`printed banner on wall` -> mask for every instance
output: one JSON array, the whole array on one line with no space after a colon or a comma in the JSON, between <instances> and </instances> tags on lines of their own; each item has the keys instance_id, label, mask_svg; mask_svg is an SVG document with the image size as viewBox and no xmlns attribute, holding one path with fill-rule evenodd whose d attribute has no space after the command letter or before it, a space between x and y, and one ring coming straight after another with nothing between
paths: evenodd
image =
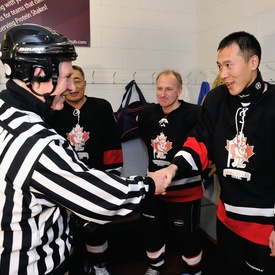
<instances>
[{"instance_id":1,"label":"printed banner on wall","mask_svg":"<svg viewBox=\"0 0 275 275\"><path fill-rule=\"evenodd\" d=\"M7 30L16 25L27 23L34 23L49 27L65 35L77 46L90 47L90 23L89 4L89 0L33 0L29 1L21 0L0 0L0 40L1 42Z\"/></svg>"}]
</instances>

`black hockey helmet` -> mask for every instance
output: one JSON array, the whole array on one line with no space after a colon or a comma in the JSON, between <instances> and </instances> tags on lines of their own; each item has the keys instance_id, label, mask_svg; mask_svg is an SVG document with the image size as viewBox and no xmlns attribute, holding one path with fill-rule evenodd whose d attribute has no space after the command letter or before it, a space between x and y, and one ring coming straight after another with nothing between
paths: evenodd
<instances>
[{"instance_id":1,"label":"black hockey helmet","mask_svg":"<svg viewBox=\"0 0 275 275\"><path fill-rule=\"evenodd\" d=\"M1 60L4 65L6 77L11 79L15 78L25 82L27 86L31 86L30 83L34 81L39 82L45 82L52 78L53 85L56 87L59 68L59 64L64 61L72 61L76 60L77 56L74 45L70 42L68 38L61 34L47 27L28 23L24 24L18 25L8 30L3 39L1 45ZM45 71L45 76L34 76L34 71L37 66Z\"/></svg>"}]
</instances>

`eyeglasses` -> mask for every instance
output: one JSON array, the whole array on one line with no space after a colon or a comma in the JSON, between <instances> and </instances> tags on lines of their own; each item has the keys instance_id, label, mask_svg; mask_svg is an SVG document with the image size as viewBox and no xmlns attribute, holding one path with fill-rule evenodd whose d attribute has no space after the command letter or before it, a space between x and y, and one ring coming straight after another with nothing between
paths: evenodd
<instances>
[{"instance_id":1,"label":"eyeglasses","mask_svg":"<svg viewBox=\"0 0 275 275\"><path fill-rule=\"evenodd\" d=\"M82 83L83 81L84 83L84 80L76 79L73 80L73 81L75 85L78 85Z\"/></svg>"}]
</instances>

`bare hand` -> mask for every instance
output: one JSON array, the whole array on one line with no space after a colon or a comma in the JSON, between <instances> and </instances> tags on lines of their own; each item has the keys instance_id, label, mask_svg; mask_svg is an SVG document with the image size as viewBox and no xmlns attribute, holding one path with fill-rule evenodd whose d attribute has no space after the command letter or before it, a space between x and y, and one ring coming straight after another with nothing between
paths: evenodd
<instances>
[{"instance_id":1,"label":"bare hand","mask_svg":"<svg viewBox=\"0 0 275 275\"><path fill-rule=\"evenodd\" d=\"M273 230L270 235L269 240L269 246L271 250L270 256L273 257L275 257L275 231Z\"/></svg>"},{"instance_id":2,"label":"bare hand","mask_svg":"<svg viewBox=\"0 0 275 275\"><path fill-rule=\"evenodd\" d=\"M171 165L167 167L154 172L150 172L146 175L152 178L154 180L156 189L155 190L155 195L161 195L159 194L165 195L166 193L166 189L171 182L173 177L175 176L177 170L177 166L175 165Z\"/></svg>"}]
</instances>

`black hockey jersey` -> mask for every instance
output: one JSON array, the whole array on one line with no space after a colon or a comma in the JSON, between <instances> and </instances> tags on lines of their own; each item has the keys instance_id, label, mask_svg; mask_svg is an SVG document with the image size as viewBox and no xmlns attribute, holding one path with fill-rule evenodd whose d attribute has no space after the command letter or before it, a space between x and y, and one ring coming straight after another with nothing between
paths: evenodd
<instances>
[{"instance_id":1,"label":"black hockey jersey","mask_svg":"<svg viewBox=\"0 0 275 275\"><path fill-rule=\"evenodd\" d=\"M139 116L138 121L141 136L147 148L149 161L148 170L151 172L158 170L167 166L171 163L175 155L182 147L190 130L195 126L198 121L200 106L182 101L180 99L180 106L167 115L164 114L161 106L157 104L142 111ZM183 202L198 199L202 197L202 186L201 177L198 172L190 171L186 173L177 175L167 189L167 194L164 196L159 196L160 199L176 202Z\"/></svg>"},{"instance_id":2,"label":"black hockey jersey","mask_svg":"<svg viewBox=\"0 0 275 275\"><path fill-rule=\"evenodd\" d=\"M64 101L64 108L60 111L55 111L53 116L48 116L46 120L59 134L68 139L76 151L79 157L84 163L90 167L102 170L116 172L118 175L121 171L123 160L123 156L120 138L119 137L117 124L114 118L112 108L109 102L104 99L92 97L87 97L87 99L79 111Z\"/></svg>"},{"instance_id":3,"label":"black hockey jersey","mask_svg":"<svg viewBox=\"0 0 275 275\"><path fill-rule=\"evenodd\" d=\"M248 88L250 96L247 98L243 96L232 96L224 84L214 89L207 95L203 105L199 123L189 137L173 162L179 167L179 173L190 169L190 163L193 170L204 169L212 162L216 163L218 177L221 187L220 199L218 206L218 217L226 226L239 235L251 241L259 244L268 245L268 239L274 227L275 221L274 215L275 211L275 181L274 177L275 161L275 129L274 125L275 117L275 86L264 82L259 77Z\"/></svg>"}]
</instances>

